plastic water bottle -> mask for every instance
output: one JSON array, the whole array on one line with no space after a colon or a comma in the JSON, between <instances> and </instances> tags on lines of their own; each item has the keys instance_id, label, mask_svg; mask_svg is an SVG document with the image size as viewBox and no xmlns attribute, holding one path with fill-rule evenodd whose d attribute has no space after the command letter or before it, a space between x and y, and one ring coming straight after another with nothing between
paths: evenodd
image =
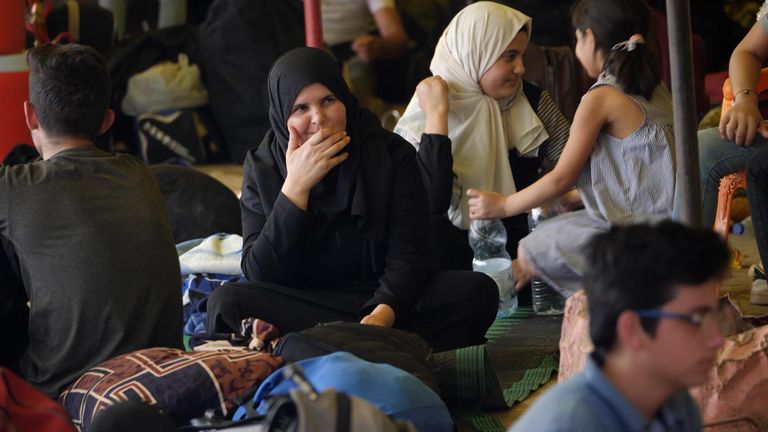
<instances>
[{"instance_id":1,"label":"plastic water bottle","mask_svg":"<svg viewBox=\"0 0 768 432\"><path fill-rule=\"evenodd\" d=\"M532 296L532 304L534 313L541 315L557 315L563 313L565 304L565 298L558 292L541 279L534 278L531 280ZM543 212L541 208L533 208L528 216L529 229L532 233L538 225L543 219Z\"/></svg>"},{"instance_id":2,"label":"plastic water bottle","mask_svg":"<svg viewBox=\"0 0 768 432\"><path fill-rule=\"evenodd\" d=\"M496 283L499 290L499 307L496 318L504 318L513 314L518 306L518 300L516 296L511 268L511 258L506 249L507 236L505 227L501 221L497 219L490 220L472 220L469 232L469 243L474 253L473 270L488 274Z\"/></svg>"}]
</instances>

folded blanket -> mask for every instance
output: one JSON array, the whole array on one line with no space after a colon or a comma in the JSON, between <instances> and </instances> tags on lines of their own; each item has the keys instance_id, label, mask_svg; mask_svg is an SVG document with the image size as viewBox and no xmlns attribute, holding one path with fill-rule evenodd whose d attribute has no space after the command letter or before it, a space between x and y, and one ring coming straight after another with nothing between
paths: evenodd
<instances>
[{"instance_id":1,"label":"folded blanket","mask_svg":"<svg viewBox=\"0 0 768 432\"><path fill-rule=\"evenodd\" d=\"M207 298L218 287L226 283L242 282L246 280L243 275L236 276L219 274L189 274L182 283L182 295L184 318L184 334L192 336L205 333L206 329L207 313Z\"/></svg>"},{"instance_id":2,"label":"folded blanket","mask_svg":"<svg viewBox=\"0 0 768 432\"><path fill-rule=\"evenodd\" d=\"M242 237L235 234L229 234L219 233L204 239L200 244L181 254L179 258L182 276L197 273L211 273L223 275L231 275L236 276L242 274L240 266L242 247Z\"/></svg>"}]
</instances>

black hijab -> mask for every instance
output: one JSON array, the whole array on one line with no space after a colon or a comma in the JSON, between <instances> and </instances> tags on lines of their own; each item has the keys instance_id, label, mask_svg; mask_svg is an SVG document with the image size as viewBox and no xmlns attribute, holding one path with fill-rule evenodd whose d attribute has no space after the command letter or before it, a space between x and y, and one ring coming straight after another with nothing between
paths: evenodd
<instances>
[{"instance_id":1,"label":"black hijab","mask_svg":"<svg viewBox=\"0 0 768 432\"><path fill-rule=\"evenodd\" d=\"M350 92L344 80L339 66L333 58L324 51L315 48L301 47L292 50L280 57L272 66L268 77L269 115L271 130L265 137L258 150L264 157L267 150L285 179L287 175L285 156L288 145L289 135L287 121L291 113L296 98L300 91L310 84L319 83L327 87L346 108L346 131L351 138L350 142L343 151L348 152L348 158L338 166L329 172L310 192L309 211L330 215L349 209L355 193L362 158L361 147L367 142L385 133L378 119L369 111L360 107L358 101Z\"/></svg>"}]
</instances>

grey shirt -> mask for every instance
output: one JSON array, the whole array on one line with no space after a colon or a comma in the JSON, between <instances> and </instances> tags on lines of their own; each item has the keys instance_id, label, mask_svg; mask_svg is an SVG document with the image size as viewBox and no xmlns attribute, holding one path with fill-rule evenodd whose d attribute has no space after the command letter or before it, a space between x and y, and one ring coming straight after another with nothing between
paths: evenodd
<instances>
[{"instance_id":1,"label":"grey shirt","mask_svg":"<svg viewBox=\"0 0 768 432\"><path fill-rule=\"evenodd\" d=\"M29 343L20 365L25 378L53 397L87 369L109 358L138 349L156 346L181 347L182 321L179 266L163 201L151 172L141 161L129 155L113 154L92 147L63 150L46 161L0 168L0 235L7 240L18 259L21 275L30 304Z\"/></svg>"}]
</instances>

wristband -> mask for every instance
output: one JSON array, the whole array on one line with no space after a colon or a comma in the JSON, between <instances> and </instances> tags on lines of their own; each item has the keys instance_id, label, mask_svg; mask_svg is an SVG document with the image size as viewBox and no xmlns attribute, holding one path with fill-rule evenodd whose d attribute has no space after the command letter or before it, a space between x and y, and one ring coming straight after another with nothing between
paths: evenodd
<instances>
[{"instance_id":1,"label":"wristband","mask_svg":"<svg viewBox=\"0 0 768 432\"><path fill-rule=\"evenodd\" d=\"M739 91L734 93L734 101L738 95L742 94L746 95L749 94L753 94L757 95L757 93L755 90L746 88L748 89L744 89L740 90Z\"/></svg>"},{"instance_id":2,"label":"wristband","mask_svg":"<svg viewBox=\"0 0 768 432\"><path fill-rule=\"evenodd\" d=\"M742 94L745 95L753 94L757 96L757 91L752 89L743 89L736 92L734 92L734 94L733 101L731 105L736 105L737 101L737 97Z\"/></svg>"}]
</instances>

